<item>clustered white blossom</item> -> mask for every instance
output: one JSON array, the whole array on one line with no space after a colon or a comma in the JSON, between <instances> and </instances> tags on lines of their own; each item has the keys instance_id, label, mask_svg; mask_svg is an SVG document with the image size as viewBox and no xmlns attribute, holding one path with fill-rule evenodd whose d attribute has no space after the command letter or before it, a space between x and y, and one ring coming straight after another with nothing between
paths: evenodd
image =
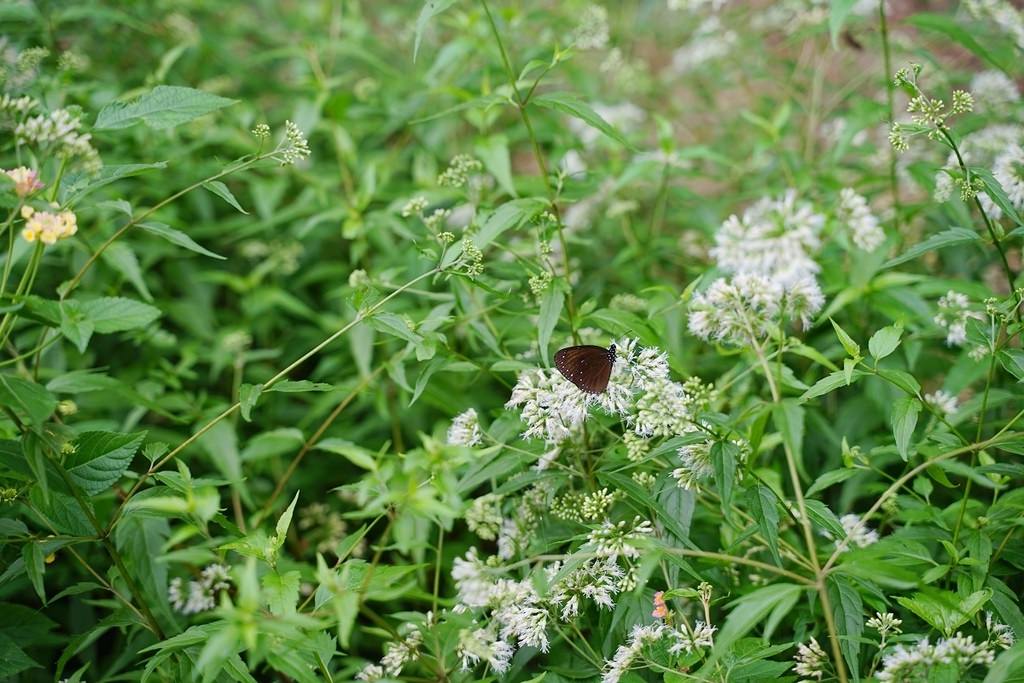
<instances>
[{"instance_id":1,"label":"clustered white blossom","mask_svg":"<svg viewBox=\"0 0 1024 683\"><path fill-rule=\"evenodd\" d=\"M958 402L957 397L944 390L939 390L924 395L925 402L931 405L937 410L947 416L955 413L958 408Z\"/></svg>"},{"instance_id":2,"label":"clustered white blossom","mask_svg":"<svg viewBox=\"0 0 1024 683\"><path fill-rule=\"evenodd\" d=\"M1020 93L1015 82L1000 70L990 70L975 74L970 83L969 90L974 96L976 101L982 108L999 113L1003 112L1020 101Z\"/></svg>"},{"instance_id":3,"label":"clustered white blossom","mask_svg":"<svg viewBox=\"0 0 1024 683\"><path fill-rule=\"evenodd\" d=\"M597 50L605 48L608 44L610 37L610 29L607 8L597 4L592 4L585 9L573 34L573 40L575 47L581 50Z\"/></svg>"},{"instance_id":4,"label":"clustered white blossom","mask_svg":"<svg viewBox=\"0 0 1024 683\"><path fill-rule=\"evenodd\" d=\"M814 637L811 637L808 643L798 643L798 651L794 658L795 663L794 671L806 680L822 680L829 666L829 660L823 649Z\"/></svg>"},{"instance_id":5,"label":"clustered white blossom","mask_svg":"<svg viewBox=\"0 0 1024 683\"><path fill-rule=\"evenodd\" d=\"M456 651L461 660L463 670L467 672L482 661L500 674L505 673L509 668L511 659L514 653L514 648L505 641L498 637L494 624L484 628L464 629L460 631L458 645Z\"/></svg>"},{"instance_id":6,"label":"clustered white blossom","mask_svg":"<svg viewBox=\"0 0 1024 683\"><path fill-rule=\"evenodd\" d=\"M606 662L602 676L602 683L619 683L622 677L633 665L636 660L641 654L645 646L652 644L662 639L667 629L660 623L645 625L638 625L634 626L629 636L627 643L619 646L611 659Z\"/></svg>"},{"instance_id":7,"label":"clustered white blossom","mask_svg":"<svg viewBox=\"0 0 1024 683\"><path fill-rule=\"evenodd\" d=\"M595 603L599 608L612 609L614 605L614 597L621 589L621 584L626 574L614 559L591 559L570 573L554 585L549 596L552 603L560 608L560 617L562 621L569 621L578 616L582 601L586 599ZM546 568L549 581L554 579L562 567L561 562L556 562Z\"/></svg>"},{"instance_id":8,"label":"clustered white blossom","mask_svg":"<svg viewBox=\"0 0 1024 683\"><path fill-rule=\"evenodd\" d=\"M890 612L881 613L876 611L875 616L870 618L866 623L867 626L876 630L884 638L891 634L898 634L902 632L900 628L903 621Z\"/></svg>"},{"instance_id":9,"label":"clustered white blossom","mask_svg":"<svg viewBox=\"0 0 1024 683\"><path fill-rule=\"evenodd\" d=\"M884 682L906 682L930 680L930 671L934 666L952 664L962 673L976 664L989 665L994 661L994 650L989 642L975 642L972 636L965 636L958 632L955 636L948 638L941 638L933 645L925 638L913 645L898 644L883 658L882 668L876 675L878 680Z\"/></svg>"},{"instance_id":10,"label":"clustered white blossom","mask_svg":"<svg viewBox=\"0 0 1024 683\"><path fill-rule=\"evenodd\" d=\"M845 538L836 540L836 546L841 552L845 552L849 548L851 543L858 547L863 548L873 544L879 541L879 536L877 532L871 529L863 523L859 515L850 513L842 516L839 520L845 532Z\"/></svg>"},{"instance_id":11,"label":"clustered white blossom","mask_svg":"<svg viewBox=\"0 0 1024 683\"><path fill-rule=\"evenodd\" d=\"M220 591L225 590L230 586L229 568L221 564L210 564L202 570L198 581L189 581L186 591L183 580L179 576L172 579L168 588L168 600L173 608L183 614L195 614L213 609L216 605L216 598Z\"/></svg>"},{"instance_id":12,"label":"clustered white blossom","mask_svg":"<svg viewBox=\"0 0 1024 683\"><path fill-rule=\"evenodd\" d=\"M765 338L770 338L784 321L798 322L806 328L824 304L824 297L815 277L820 268L813 257L821 245L820 235L825 219L808 204L797 201L796 193L791 190L778 200L763 198L747 209L742 216L732 215L724 222L716 235L716 244L710 251L718 267L733 276L729 279L720 278L691 299L688 325L691 333L706 340L742 346L757 345Z\"/></svg>"},{"instance_id":13,"label":"clustered white blossom","mask_svg":"<svg viewBox=\"0 0 1024 683\"><path fill-rule=\"evenodd\" d=\"M60 155L83 157L88 165L99 166L98 154L91 144L91 135L81 131L82 125L81 114L65 108L60 108L47 113L35 115L19 123L15 129L15 138L19 144L32 144L45 148L54 150Z\"/></svg>"},{"instance_id":14,"label":"clustered white blossom","mask_svg":"<svg viewBox=\"0 0 1024 683\"><path fill-rule=\"evenodd\" d=\"M699 490L701 485L705 484L714 477L714 465L711 455L711 451L715 443L714 439L706 439L697 443L685 445L676 450L681 465L672 471L671 475L676 481L679 487L689 490ZM750 449L748 444L738 441L731 442L738 447L738 461L745 461Z\"/></svg>"},{"instance_id":15,"label":"clustered white blossom","mask_svg":"<svg viewBox=\"0 0 1024 683\"><path fill-rule=\"evenodd\" d=\"M839 220L845 224L854 243L858 248L871 253L885 242L885 234L880 225L878 219L870 209L866 199L851 188L845 188L841 191L839 209L837 213Z\"/></svg>"},{"instance_id":16,"label":"clustered white blossom","mask_svg":"<svg viewBox=\"0 0 1024 683\"><path fill-rule=\"evenodd\" d=\"M393 679L399 676L406 664L419 658L423 635L419 627L412 624L406 624L407 634L400 640L388 642L383 656L378 664L372 663L368 664L355 675L356 680L365 681L375 681L385 678ZM433 616L428 612L427 617L429 622Z\"/></svg>"},{"instance_id":17,"label":"clustered white blossom","mask_svg":"<svg viewBox=\"0 0 1024 683\"><path fill-rule=\"evenodd\" d=\"M502 495L491 493L476 498L464 514L464 518L469 529L482 539L487 540L496 540L504 519L501 511Z\"/></svg>"},{"instance_id":18,"label":"clustered white blossom","mask_svg":"<svg viewBox=\"0 0 1024 683\"><path fill-rule=\"evenodd\" d=\"M520 408L521 419L527 425L522 437L529 439L541 439L551 444L558 444L576 433L588 416L590 406L596 406L610 414L620 415L639 437L676 435L688 430L692 399L684 385L670 380L667 355L655 347L640 347L635 339L627 338L618 341L616 355L606 391L599 394L585 393L555 370L531 370L521 373L505 408Z\"/></svg>"},{"instance_id":19,"label":"clustered white blossom","mask_svg":"<svg viewBox=\"0 0 1024 683\"><path fill-rule=\"evenodd\" d=\"M714 646L714 634L717 630L716 626L708 624L701 620L697 620L692 629L685 627L672 631L671 635L676 640L668 649L671 654L678 654L684 652L688 654L696 650L706 649Z\"/></svg>"},{"instance_id":20,"label":"clustered white blossom","mask_svg":"<svg viewBox=\"0 0 1024 683\"><path fill-rule=\"evenodd\" d=\"M479 425L477 412L472 407L454 418L447 432L447 441L450 445L454 445L470 447L477 445L481 442L481 431Z\"/></svg>"},{"instance_id":21,"label":"clustered white blossom","mask_svg":"<svg viewBox=\"0 0 1024 683\"><path fill-rule=\"evenodd\" d=\"M1014 124L995 124L966 135L959 145L961 155L966 165L993 168L997 159L1005 155L1024 140L1024 127ZM936 173L933 197L938 202L944 202L949 200L958 184L960 169L956 153L950 152L945 165ZM994 203L987 193L978 191L976 196L988 216L994 220L1002 217L1002 209Z\"/></svg>"},{"instance_id":22,"label":"clustered white blossom","mask_svg":"<svg viewBox=\"0 0 1024 683\"><path fill-rule=\"evenodd\" d=\"M638 515L631 522L624 520L617 522L607 520L599 527L593 530L588 534L587 543L599 557L615 560L619 557L636 558L640 554L638 543L655 532L650 520L642 520Z\"/></svg>"},{"instance_id":23,"label":"clustered white blossom","mask_svg":"<svg viewBox=\"0 0 1024 683\"><path fill-rule=\"evenodd\" d=\"M672 56L672 66L674 71L680 74L694 70L704 64L727 56L732 53L739 39L735 31L725 26L717 15L712 15L703 20L687 43L675 51Z\"/></svg>"},{"instance_id":24,"label":"clustered white blossom","mask_svg":"<svg viewBox=\"0 0 1024 683\"><path fill-rule=\"evenodd\" d=\"M994 159L992 170L993 175L1002 187L1014 208L1018 210L1024 210L1024 148L1019 144L1014 144Z\"/></svg>"},{"instance_id":25,"label":"clustered white blossom","mask_svg":"<svg viewBox=\"0 0 1024 683\"><path fill-rule=\"evenodd\" d=\"M281 165L292 165L309 157L311 152L305 135L295 122L285 120L285 136L271 156L279 161Z\"/></svg>"},{"instance_id":26,"label":"clustered white blossom","mask_svg":"<svg viewBox=\"0 0 1024 683\"><path fill-rule=\"evenodd\" d=\"M1024 13L1010 2L1003 0L965 0L964 5L973 16L991 21L1001 30L1012 38L1019 49L1024 50Z\"/></svg>"},{"instance_id":27,"label":"clustered white blossom","mask_svg":"<svg viewBox=\"0 0 1024 683\"><path fill-rule=\"evenodd\" d=\"M933 320L937 325L946 330L946 344L950 346L961 346L967 341L967 322L972 319L982 320L984 316L970 308L970 300L965 294L951 290L937 302L938 311Z\"/></svg>"},{"instance_id":28,"label":"clustered white blossom","mask_svg":"<svg viewBox=\"0 0 1024 683\"><path fill-rule=\"evenodd\" d=\"M706 340L741 346L750 346L772 337L783 320L797 320L806 328L824 304L824 297L813 277L800 278L786 287L768 276L743 273L730 279L720 278L705 290L694 295L690 303L688 326L692 334Z\"/></svg>"}]
</instances>

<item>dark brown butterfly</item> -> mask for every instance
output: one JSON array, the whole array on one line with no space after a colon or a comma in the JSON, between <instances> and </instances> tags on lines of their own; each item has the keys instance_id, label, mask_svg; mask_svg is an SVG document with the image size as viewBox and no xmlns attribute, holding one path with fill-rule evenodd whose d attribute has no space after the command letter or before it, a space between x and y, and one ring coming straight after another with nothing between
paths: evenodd
<instances>
[{"instance_id":1,"label":"dark brown butterfly","mask_svg":"<svg viewBox=\"0 0 1024 683\"><path fill-rule=\"evenodd\" d=\"M616 347L613 343L608 349L593 345L582 345L563 348L556 352L554 359L555 366L563 376L583 391L592 394L599 394L605 391L607 387L616 356Z\"/></svg>"}]
</instances>

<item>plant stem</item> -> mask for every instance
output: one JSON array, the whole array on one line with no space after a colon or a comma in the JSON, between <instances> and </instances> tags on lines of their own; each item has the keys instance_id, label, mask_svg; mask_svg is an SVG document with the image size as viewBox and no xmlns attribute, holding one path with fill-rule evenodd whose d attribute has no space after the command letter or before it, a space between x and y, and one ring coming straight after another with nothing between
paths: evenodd
<instances>
[{"instance_id":1,"label":"plant stem","mask_svg":"<svg viewBox=\"0 0 1024 683\"><path fill-rule=\"evenodd\" d=\"M289 374L358 324L369 317L388 302L417 283L438 273L440 269L436 267L414 278L362 312L357 313L354 319L308 351L264 383L264 391L286 378ZM117 510L107 528L109 532L123 515L125 504L154 473L213 428L218 423L231 415L241 407L240 402L235 402L207 423L195 433L150 467L148 471L142 474L130 490L121 506Z\"/></svg>"},{"instance_id":2,"label":"plant stem","mask_svg":"<svg viewBox=\"0 0 1024 683\"><path fill-rule=\"evenodd\" d=\"M888 122L891 129L895 119L894 84L892 78L891 56L886 9L886 0L879 0L879 18L883 52L883 59L887 96L887 104ZM896 171L897 165L897 151L889 145L889 179L894 209L894 226L898 231L901 217L901 204L899 195L897 175Z\"/></svg>"},{"instance_id":3,"label":"plant stem","mask_svg":"<svg viewBox=\"0 0 1024 683\"><path fill-rule=\"evenodd\" d=\"M527 108L527 101L520 92L516 76L496 23L486 0L480 0L486 15L508 77L510 86L515 96L516 105L532 145L536 160L549 195L549 201L556 218L556 227L562 250L562 262L566 284L570 281L569 247L565 238L563 222L557 202L557 194L550 180L547 163L534 130ZM571 332L575 342L580 343L576 322L576 309L571 287L567 289L566 301L567 311ZM530 89L531 95L539 82L539 78Z\"/></svg>"},{"instance_id":4,"label":"plant stem","mask_svg":"<svg viewBox=\"0 0 1024 683\"><path fill-rule=\"evenodd\" d=\"M30 260L15 292L12 299L16 300L30 291L35 278L45 245L40 240L36 244ZM8 311L0 322L0 347L4 346L14 325L14 321L16 317L15 311Z\"/></svg>"}]
</instances>

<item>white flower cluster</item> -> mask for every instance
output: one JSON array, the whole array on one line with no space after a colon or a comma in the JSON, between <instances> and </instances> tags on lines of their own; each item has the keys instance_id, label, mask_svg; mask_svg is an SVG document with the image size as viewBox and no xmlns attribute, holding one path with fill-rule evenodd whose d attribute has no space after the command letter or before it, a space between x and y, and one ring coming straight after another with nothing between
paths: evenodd
<instances>
[{"instance_id":1,"label":"white flower cluster","mask_svg":"<svg viewBox=\"0 0 1024 683\"><path fill-rule=\"evenodd\" d=\"M52 150L61 155L71 157L82 157L88 166L98 167L100 163L98 154L91 144L91 135L81 131L82 125L81 115L65 108L59 108L48 113L35 115L19 123L15 129L15 138L19 144L32 144Z\"/></svg>"},{"instance_id":2,"label":"white flower cluster","mask_svg":"<svg viewBox=\"0 0 1024 683\"><path fill-rule=\"evenodd\" d=\"M995 124L966 135L960 144L961 158L970 166L994 167L996 160L1018 146L1024 138L1024 127L1013 124ZM954 153L950 153L945 165L936 173L933 197L938 202L948 201L956 188L960 172L958 159ZM985 192L977 192L977 198L986 213L994 220L1002 217L1002 211Z\"/></svg>"},{"instance_id":3,"label":"white flower cluster","mask_svg":"<svg viewBox=\"0 0 1024 683\"><path fill-rule=\"evenodd\" d=\"M925 680L930 680L930 670L937 665L952 664L956 666L961 674L975 664L990 665L994 659L994 650L989 642L975 642L972 636L965 636L958 632L954 637L939 639L934 645L926 638L913 645L898 645L884 657L882 669L876 674L878 680L884 682L895 682Z\"/></svg>"},{"instance_id":4,"label":"white flower cluster","mask_svg":"<svg viewBox=\"0 0 1024 683\"><path fill-rule=\"evenodd\" d=\"M871 211L866 199L851 188L845 188L841 191L839 209L837 213L838 219L847 226L852 240L857 247L871 253L885 242L885 234L879 223L878 219Z\"/></svg>"},{"instance_id":5,"label":"white flower cluster","mask_svg":"<svg viewBox=\"0 0 1024 683\"><path fill-rule=\"evenodd\" d=\"M677 451L681 465L672 471L671 476L676 480L679 487L689 490L699 490L701 485L705 484L714 477L714 466L711 456L711 450L716 442L710 438L698 443L681 446ZM744 462L749 454L750 448L748 444L737 441L732 442L738 449L738 461Z\"/></svg>"},{"instance_id":6,"label":"white flower cluster","mask_svg":"<svg viewBox=\"0 0 1024 683\"><path fill-rule=\"evenodd\" d=\"M618 683L626 672L631 668L636 660L641 654L645 646L655 643L663 638L667 630L661 623L634 626L626 644L619 646L611 659L606 662L601 681L605 683Z\"/></svg>"},{"instance_id":7,"label":"white flower cluster","mask_svg":"<svg viewBox=\"0 0 1024 683\"><path fill-rule=\"evenodd\" d=\"M965 0L964 5L973 16L991 21L1001 30L1013 39L1019 49L1024 50L1024 12L1005 0Z\"/></svg>"},{"instance_id":8,"label":"white flower cluster","mask_svg":"<svg viewBox=\"0 0 1024 683\"><path fill-rule=\"evenodd\" d=\"M972 78L969 88L980 108L997 113L1003 113L1020 101L1020 93L1015 82L999 70L989 70L977 74Z\"/></svg>"},{"instance_id":9,"label":"white flower cluster","mask_svg":"<svg viewBox=\"0 0 1024 683\"><path fill-rule=\"evenodd\" d=\"M1019 143L1011 146L995 158L992 168L993 175L1002 187L1013 207L1019 211L1024 209L1024 148Z\"/></svg>"},{"instance_id":10,"label":"white flower cluster","mask_svg":"<svg viewBox=\"0 0 1024 683\"><path fill-rule=\"evenodd\" d=\"M829 665L828 657L815 638L811 637L808 643L799 643L797 653L794 658L794 671L806 681L813 680L821 680L825 674Z\"/></svg>"},{"instance_id":11,"label":"white flower cluster","mask_svg":"<svg viewBox=\"0 0 1024 683\"><path fill-rule=\"evenodd\" d=\"M447 444L470 447L478 445L481 441L481 431L479 425L477 412L472 407L454 418L447 432Z\"/></svg>"},{"instance_id":12,"label":"white flower cluster","mask_svg":"<svg viewBox=\"0 0 1024 683\"><path fill-rule=\"evenodd\" d=\"M607 8L597 4L592 4L585 9L573 34L573 43L576 48L582 50L599 50L607 47L610 37L610 28Z\"/></svg>"},{"instance_id":13,"label":"white flower cluster","mask_svg":"<svg viewBox=\"0 0 1024 683\"><path fill-rule=\"evenodd\" d=\"M623 520L616 523L607 519L601 526L593 530L588 534L587 543L599 557L606 558L613 561L620 557L637 558L640 554L638 542L654 533L654 528L649 520L642 520L638 515L630 522Z\"/></svg>"},{"instance_id":14,"label":"white flower cluster","mask_svg":"<svg viewBox=\"0 0 1024 683\"><path fill-rule=\"evenodd\" d=\"M957 397L944 390L939 390L924 395L925 402L932 406L937 410L945 415L951 415L956 412L959 406Z\"/></svg>"},{"instance_id":15,"label":"white flower cluster","mask_svg":"<svg viewBox=\"0 0 1024 683\"><path fill-rule=\"evenodd\" d=\"M836 546L841 552L845 552L849 548L851 543L858 547L863 548L878 542L880 537L877 532L869 528L863 523L859 515L850 513L842 516L839 521L843 528L845 533L845 538L841 539L836 539Z\"/></svg>"},{"instance_id":16,"label":"white flower cluster","mask_svg":"<svg viewBox=\"0 0 1024 683\"><path fill-rule=\"evenodd\" d=\"M601 394L590 394L582 391L555 370L531 370L521 373L505 408L520 408L522 421L527 425L522 437L529 439L541 439L548 443L557 444L577 433L588 416L590 406L596 406L610 414L621 415L637 435L643 437L676 435L688 430L692 399L684 385L670 380L667 354L654 347L641 347L633 338L623 338L617 343L616 356L607 388Z\"/></svg>"},{"instance_id":17,"label":"white flower cluster","mask_svg":"<svg viewBox=\"0 0 1024 683\"><path fill-rule=\"evenodd\" d=\"M460 631L459 640L456 651L461 660L463 671L468 671L483 661L499 674L505 673L509 668L511 659L514 653L514 648L498 636L495 627L492 625L485 628L465 629Z\"/></svg>"},{"instance_id":18,"label":"white flower cluster","mask_svg":"<svg viewBox=\"0 0 1024 683\"><path fill-rule=\"evenodd\" d=\"M220 591L226 590L230 585L229 567L219 564L211 564L204 568L201 573L199 581L189 581L186 592L183 580L179 577L172 579L168 588L168 600L173 608L183 614L195 614L213 609L216 605L216 597Z\"/></svg>"},{"instance_id":19,"label":"white flower cluster","mask_svg":"<svg viewBox=\"0 0 1024 683\"><path fill-rule=\"evenodd\" d=\"M723 58L732 53L738 41L738 34L731 29L724 26L720 18L716 15L712 15L703 20L691 37L688 43L676 50L672 57L672 68L679 75L693 70L708 62Z\"/></svg>"},{"instance_id":20,"label":"white flower cluster","mask_svg":"<svg viewBox=\"0 0 1024 683\"><path fill-rule=\"evenodd\" d=\"M983 319L982 315L970 308L970 299L964 294L951 290L947 294L940 298L937 304L938 312L932 320L939 326L946 330L946 344L950 346L961 346L967 341L967 322L972 319Z\"/></svg>"},{"instance_id":21,"label":"white flower cluster","mask_svg":"<svg viewBox=\"0 0 1024 683\"><path fill-rule=\"evenodd\" d=\"M419 626L407 622L402 629L406 631L406 635L399 640L388 642L385 646L384 654L379 663L369 663L355 675L355 679L368 682L384 679L396 679L407 664L419 658L420 650L423 640L423 634ZM428 626L433 622L432 612L426 614Z\"/></svg>"},{"instance_id":22,"label":"white flower cluster","mask_svg":"<svg viewBox=\"0 0 1024 683\"><path fill-rule=\"evenodd\" d=\"M774 336L783 320L798 321L806 328L824 305L824 296L813 277L808 276L785 285L768 276L744 273L727 280L721 277L704 291L696 293L690 303L688 326L691 333L705 340L741 346L751 346Z\"/></svg>"},{"instance_id":23,"label":"white flower cluster","mask_svg":"<svg viewBox=\"0 0 1024 683\"><path fill-rule=\"evenodd\" d=\"M622 581L625 577L625 573L613 559L591 559L573 571L553 586L550 595L551 602L560 608L560 617L562 621L569 621L578 616L583 599L592 601L600 608L612 609L615 603L613 598L620 590ZM561 562L556 562L545 569L549 581L554 579L561 568Z\"/></svg>"},{"instance_id":24,"label":"white flower cluster","mask_svg":"<svg viewBox=\"0 0 1024 683\"><path fill-rule=\"evenodd\" d=\"M778 200L762 199L746 210L741 217L732 214L723 224L716 235L716 245L710 251L719 268L732 275L731 279L719 278L707 290L695 294L690 304L689 329L695 335L707 340L743 346L756 344L773 333L783 321L798 321L806 328L825 302L815 276L820 269L813 257L821 245L820 235L825 219L808 204L797 201L796 193L791 190Z\"/></svg>"}]
</instances>

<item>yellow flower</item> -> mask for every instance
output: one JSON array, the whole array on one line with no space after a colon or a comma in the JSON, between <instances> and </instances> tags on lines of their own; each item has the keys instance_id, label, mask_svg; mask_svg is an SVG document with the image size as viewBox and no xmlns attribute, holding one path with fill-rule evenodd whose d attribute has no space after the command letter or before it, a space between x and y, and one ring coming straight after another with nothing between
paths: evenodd
<instances>
[{"instance_id":1,"label":"yellow flower","mask_svg":"<svg viewBox=\"0 0 1024 683\"><path fill-rule=\"evenodd\" d=\"M23 238L30 243L38 240L47 245L51 245L60 240L76 234L77 230L77 219L74 213L70 211L51 212L43 211L36 212L32 207L26 206L22 208L21 213L26 222L22 232Z\"/></svg>"},{"instance_id":2,"label":"yellow flower","mask_svg":"<svg viewBox=\"0 0 1024 683\"><path fill-rule=\"evenodd\" d=\"M39 181L37 171L24 167L19 167L13 169L1 171L5 174L14 182L14 190L18 197L25 197L42 188L44 184Z\"/></svg>"}]
</instances>

